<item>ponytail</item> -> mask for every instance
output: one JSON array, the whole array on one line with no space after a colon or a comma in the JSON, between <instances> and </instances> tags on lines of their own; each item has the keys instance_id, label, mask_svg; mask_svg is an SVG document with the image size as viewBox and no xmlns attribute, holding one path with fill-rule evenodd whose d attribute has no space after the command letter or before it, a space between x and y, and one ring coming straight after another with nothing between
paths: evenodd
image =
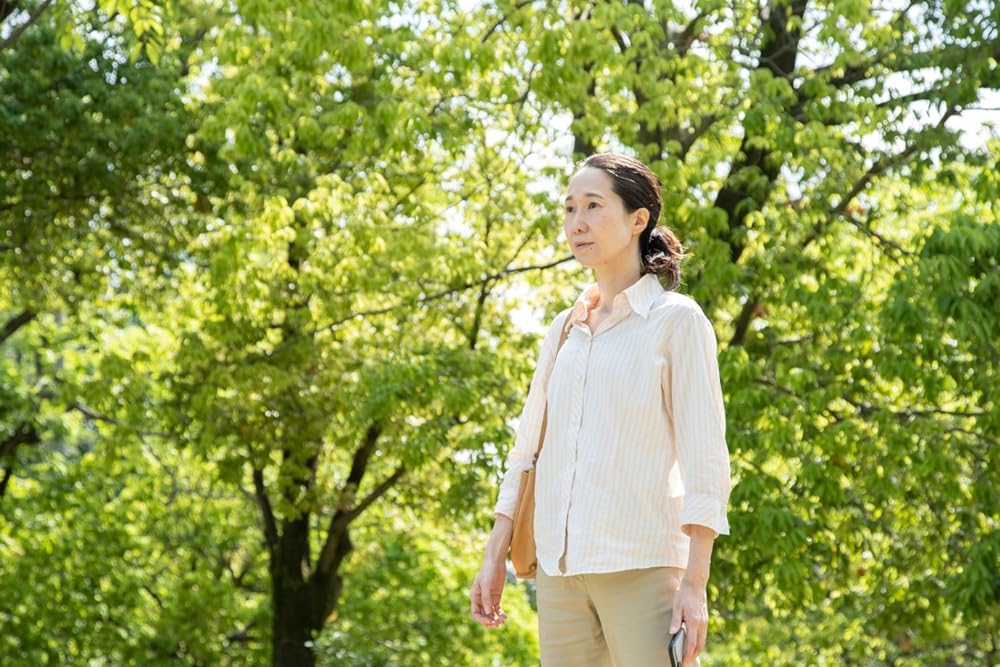
<instances>
[{"instance_id":1,"label":"ponytail","mask_svg":"<svg viewBox=\"0 0 1000 667\"><path fill-rule=\"evenodd\" d=\"M684 251L680 241L670 228L655 225L655 220L643 233L640 238L640 248L641 274L650 273L666 277L665 289L672 290L679 285L681 278L681 263L684 258Z\"/></svg>"}]
</instances>

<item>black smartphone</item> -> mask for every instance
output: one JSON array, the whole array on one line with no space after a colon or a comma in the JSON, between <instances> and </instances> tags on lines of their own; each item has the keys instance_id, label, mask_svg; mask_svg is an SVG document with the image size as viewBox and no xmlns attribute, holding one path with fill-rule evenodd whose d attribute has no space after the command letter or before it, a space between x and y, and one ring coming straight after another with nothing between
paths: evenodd
<instances>
[{"instance_id":1,"label":"black smartphone","mask_svg":"<svg viewBox=\"0 0 1000 667\"><path fill-rule=\"evenodd\" d=\"M683 663L685 639L686 639L686 628L683 623L677 632L671 636L668 646L668 650L671 667L681 667Z\"/></svg>"}]
</instances>

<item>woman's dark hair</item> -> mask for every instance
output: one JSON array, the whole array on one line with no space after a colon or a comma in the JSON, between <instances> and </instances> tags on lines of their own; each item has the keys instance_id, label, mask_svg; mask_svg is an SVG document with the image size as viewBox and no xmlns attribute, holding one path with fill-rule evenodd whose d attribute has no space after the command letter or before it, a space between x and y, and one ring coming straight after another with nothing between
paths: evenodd
<instances>
[{"instance_id":1,"label":"woman's dark hair","mask_svg":"<svg viewBox=\"0 0 1000 667\"><path fill-rule=\"evenodd\" d=\"M681 277L681 263L684 258L684 250L677 236L668 227L657 225L662 207L661 184L658 178L645 164L629 156L616 153L593 154L582 162L578 170L588 167L600 169L612 178L612 190L621 197L629 213L645 207L649 212L649 221L639 240L641 274L651 273L665 277L666 289L673 290L679 285Z\"/></svg>"}]
</instances>

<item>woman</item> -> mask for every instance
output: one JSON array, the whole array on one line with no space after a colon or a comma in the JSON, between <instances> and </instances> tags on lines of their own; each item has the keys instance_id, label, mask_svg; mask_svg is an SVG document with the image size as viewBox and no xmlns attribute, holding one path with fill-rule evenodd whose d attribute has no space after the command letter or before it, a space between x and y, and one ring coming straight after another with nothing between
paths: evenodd
<instances>
[{"instance_id":1,"label":"woman","mask_svg":"<svg viewBox=\"0 0 1000 667\"><path fill-rule=\"evenodd\" d=\"M498 627L507 619L500 605L520 474L531 466L547 402L549 407L544 445L536 465L535 535L538 566L536 585L542 667L609 665L632 667L668 665L667 640L684 622L687 633L684 665L695 664L705 644L708 617L706 589L714 537L729 533L726 511L730 490L730 473L714 331L697 302L672 290L680 283L681 244L669 229L656 226L662 206L659 179L641 162L617 153L590 156L571 178L565 204L564 232L576 259L594 271L596 282L587 287L573 306L557 314L543 342L495 509L496 522L470 594L472 617L486 627ZM570 327L563 347L556 352L562 327Z\"/></svg>"}]
</instances>

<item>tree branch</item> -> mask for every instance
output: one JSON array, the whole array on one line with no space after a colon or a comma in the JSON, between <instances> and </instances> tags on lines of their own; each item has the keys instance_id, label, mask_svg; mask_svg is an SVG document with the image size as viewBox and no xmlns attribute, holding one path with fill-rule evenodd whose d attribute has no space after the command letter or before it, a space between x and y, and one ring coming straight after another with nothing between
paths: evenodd
<instances>
[{"instance_id":1,"label":"tree branch","mask_svg":"<svg viewBox=\"0 0 1000 667\"><path fill-rule=\"evenodd\" d=\"M334 567L339 558L343 558L351 548L347 533L347 527L356 516L351 507L366 471L368 463L382 432L382 424L374 423L366 430L362 443L355 452L348 476L341 488L334 514L330 521L325 539L318 558L314 574L318 576L326 576Z\"/></svg>"},{"instance_id":2,"label":"tree branch","mask_svg":"<svg viewBox=\"0 0 1000 667\"><path fill-rule=\"evenodd\" d=\"M251 620L242 628L225 636L226 641L231 644L241 642L250 642L256 639L248 633L256 626L257 622L256 620Z\"/></svg>"},{"instance_id":3,"label":"tree branch","mask_svg":"<svg viewBox=\"0 0 1000 667\"><path fill-rule=\"evenodd\" d=\"M496 30L504 23L510 19L513 14L534 1L535 0L522 0L513 7L510 12L501 16L487 31L481 39L481 43L485 44Z\"/></svg>"},{"instance_id":4,"label":"tree branch","mask_svg":"<svg viewBox=\"0 0 1000 667\"><path fill-rule=\"evenodd\" d=\"M0 501L4 498L8 485L9 481L13 473L14 465L13 460L4 470L3 478L0 481Z\"/></svg>"},{"instance_id":5,"label":"tree branch","mask_svg":"<svg viewBox=\"0 0 1000 667\"><path fill-rule=\"evenodd\" d=\"M483 314L485 309L485 305L489 295L489 288L487 284L483 284L477 299L473 322L470 330L467 336L470 350L475 350L478 341L478 337L481 330Z\"/></svg>"},{"instance_id":6,"label":"tree branch","mask_svg":"<svg viewBox=\"0 0 1000 667\"><path fill-rule=\"evenodd\" d=\"M265 537L269 550L273 553L278 543L278 532L271 504L267 495L263 479L263 474L262 470L258 468L253 469L254 496L260 510L263 520Z\"/></svg>"},{"instance_id":7,"label":"tree branch","mask_svg":"<svg viewBox=\"0 0 1000 667\"><path fill-rule=\"evenodd\" d=\"M688 129L683 129L679 126L673 126L667 130L667 136L668 140L676 141L680 144L681 149L678 157L683 161L693 144L711 128L720 117L720 114L712 113L701 117L700 122L697 127L692 127Z\"/></svg>"},{"instance_id":8,"label":"tree branch","mask_svg":"<svg viewBox=\"0 0 1000 667\"><path fill-rule=\"evenodd\" d=\"M407 471L405 466L401 465L388 477L381 482L368 494L355 507L348 511L348 522L352 521L362 514L367 508L383 495L403 477Z\"/></svg>"},{"instance_id":9,"label":"tree branch","mask_svg":"<svg viewBox=\"0 0 1000 667\"><path fill-rule=\"evenodd\" d=\"M869 419L873 414L881 413L889 415L904 421L909 422L919 417L939 415L974 419L987 416L989 413L985 411L973 411L951 410L934 406L921 406L898 410L884 406L876 405L866 401L853 399L848 396L838 396L844 401L853 407L856 411L856 415L862 419ZM800 393L779 384L774 380L766 377L756 377L755 382L773 389L778 392L793 398L801 403L806 401ZM846 421L847 417L839 414L828 406L822 409L839 421ZM966 431L966 433L979 437L989 437L984 434Z\"/></svg>"},{"instance_id":10,"label":"tree branch","mask_svg":"<svg viewBox=\"0 0 1000 667\"><path fill-rule=\"evenodd\" d=\"M828 218L841 217L867 235L875 239L884 246L893 250L897 256L912 254L897 243L884 237L851 216L848 211L849 205L869 184L873 179L900 164L915 153L919 148L918 142L913 141L900 152L892 156L876 161L861 177L834 208L829 211ZM957 107L951 107L943 115L936 125L935 130L943 128L948 119L959 111ZM818 236L823 226L817 225L801 245L803 249Z\"/></svg>"},{"instance_id":11,"label":"tree branch","mask_svg":"<svg viewBox=\"0 0 1000 667\"><path fill-rule=\"evenodd\" d=\"M18 446L22 444L36 444L40 442L40 437L34 425L27 422L22 422L8 438L0 444L0 458L8 457L13 455Z\"/></svg>"},{"instance_id":12,"label":"tree branch","mask_svg":"<svg viewBox=\"0 0 1000 667\"><path fill-rule=\"evenodd\" d=\"M34 425L27 422L21 422L13 434L0 444L0 459L8 458L10 462L4 467L3 477L0 481L0 501L4 497L15 466L15 459L14 455L18 447L22 444L36 444L40 441L40 437Z\"/></svg>"},{"instance_id":13,"label":"tree branch","mask_svg":"<svg viewBox=\"0 0 1000 667\"><path fill-rule=\"evenodd\" d=\"M495 281L503 277L523 272L537 270L544 270L572 260L574 256L569 256L546 264L520 267L509 269L505 269L470 282L432 294L426 295L408 303L400 303L385 307L366 311L360 311L341 318L325 326L320 330L332 330L350 320L384 314L403 307L413 307L436 300L470 289L476 288L486 283Z\"/></svg>"},{"instance_id":14,"label":"tree branch","mask_svg":"<svg viewBox=\"0 0 1000 667\"><path fill-rule=\"evenodd\" d=\"M343 492L356 492L361 482L366 471L368 462L373 451L382 432L382 427L378 424L372 424L366 431L363 443L356 451L352 463L351 469L343 488Z\"/></svg>"},{"instance_id":15,"label":"tree branch","mask_svg":"<svg viewBox=\"0 0 1000 667\"><path fill-rule=\"evenodd\" d=\"M21 312L9 320L0 331L0 343L4 342L21 328L32 321L37 317L37 313L29 309L26 309Z\"/></svg>"},{"instance_id":16,"label":"tree branch","mask_svg":"<svg viewBox=\"0 0 1000 667\"><path fill-rule=\"evenodd\" d=\"M758 296L753 294L744 304L739 316L737 317L734 329L734 333L729 344L731 346L742 346L747 332L759 305Z\"/></svg>"},{"instance_id":17,"label":"tree branch","mask_svg":"<svg viewBox=\"0 0 1000 667\"><path fill-rule=\"evenodd\" d=\"M16 28L0 45L0 52L12 45L30 25L34 23L47 8L51 5L53 0L44 0L44 2L36 8L35 12L31 14L26 22Z\"/></svg>"},{"instance_id":18,"label":"tree branch","mask_svg":"<svg viewBox=\"0 0 1000 667\"><path fill-rule=\"evenodd\" d=\"M625 40L622 32L615 26L613 24L610 28L610 32L611 32L619 48L619 52L623 54L627 51L628 47Z\"/></svg>"},{"instance_id":19,"label":"tree branch","mask_svg":"<svg viewBox=\"0 0 1000 667\"><path fill-rule=\"evenodd\" d=\"M0 23L6 20L10 14L11 14L18 8L19 2L18 0L0 0Z\"/></svg>"},{"instance_id":20,"label":"tree branch","mask_svg":"<svg viewBox=\"0 0 1000 667\"><path fill-rule=\"evenodd\" d=\"M190 56L201 42L208 31L208 28L200 27L193 32L190 39L186 41L182 36L182 45L188 47L188 52L181 59L180 79L186 78L190 72Z\"/></svg>"},{"instance_id":21,"label":"tree branch","mask_svg":"<svg viewBox=\"0 0 1000 667\"><path fill-rule=\"evenodd\" d=\"M581 155L588 156L596 152L596 148L592 139L583 136L580 133L574 132L574 144L573 155L577 156ZM581 68L589 80L587 87L586 99L591 99L595 97L596 93L596 80L592 73L594 62L585 62ZM573 121L574 126L580 120L587 116L585 109L585 101L575 105L572 109Z\"/></svg>"},{"instance_id":22,"label":"tree branch","mask_svg":"<svg viewBox=\"0 0 1000 667\"><path fill-rule=\"evenodd\" d=\"M355 506L349 509L339 510L332 517L325 542L318 559L314 576L325 577L335 570L339 562L351 548L350 542L347 536L347 529L350 523L359 516L372 504L383 495L405 475L407 469L401 465L388 477L381 482Z\"/></svg>"},{"instance_id":23,"label":"tree branch","mask_svg":"<svg viewBox=\"0 0 1000 667\"><path fill-rule=\"evenodd\" d=\"M684 29L678 32L673 32L669 39L674 46L681 57L685 56L694 42L698 34L698 28L700 24L709 14L708 9L703 9L692 19ZM665 29L665 34L669 34Z\"/></svg>"},{"instance_id":24,"label":"tree branch","mask_svg":"<svg viewBox=\"0 0 1000 667\"><path fill-rule=\"evenodd\" d=\"M162 438L172 438L171 434L165 432L155 431L145 431L136 427L124 423L114 418L97 413L85 406L75 401L68 405L68 410L77 410L88 418L94 421L99 421L111 424L127 430L141 436L152 436Z\"/></svg>"},{"instance_id":25,"label":"tree branch","mask_svg":"<svg viewBox=\"0 0 1000 667\"><path fill-rule=\"evenodd\" d=\"M728 225L721 237L730 247L730 261L735 265L745 250L745 241L739 237L745 228L745 218L747 214L761 209L770 195L783 163L783 157L768 147L755 143L761 136L745 128L739 151L726 180L716 196L714 206L726 213ZM768 17L762 17L761 29L764 34L757 70L766 70L776 77L785 77L794 71L802 32L793 23L792 18L801 20L806 11L808 0L791 0L786 7L784 3L775 0ZM758 179L757 173L764 177Z\"/></svg>"},{"instance_id":26,"label":"tree branch","mask_svg":"<svg viewBox=\"0 0 1000 667\"><path fill-rule=\"evenodd\" d=\"M854 400L846 396L840 397L854 407L861 415L866 417L878 412L885 413L901 419L909 421L919 417L938 415L966 418L980 418L988 415L987 411L980 411L974 412L958 410L950 410L933 406L920 406L898 410L872 404L866 401Z\"/></svg>"}]
</instances>

